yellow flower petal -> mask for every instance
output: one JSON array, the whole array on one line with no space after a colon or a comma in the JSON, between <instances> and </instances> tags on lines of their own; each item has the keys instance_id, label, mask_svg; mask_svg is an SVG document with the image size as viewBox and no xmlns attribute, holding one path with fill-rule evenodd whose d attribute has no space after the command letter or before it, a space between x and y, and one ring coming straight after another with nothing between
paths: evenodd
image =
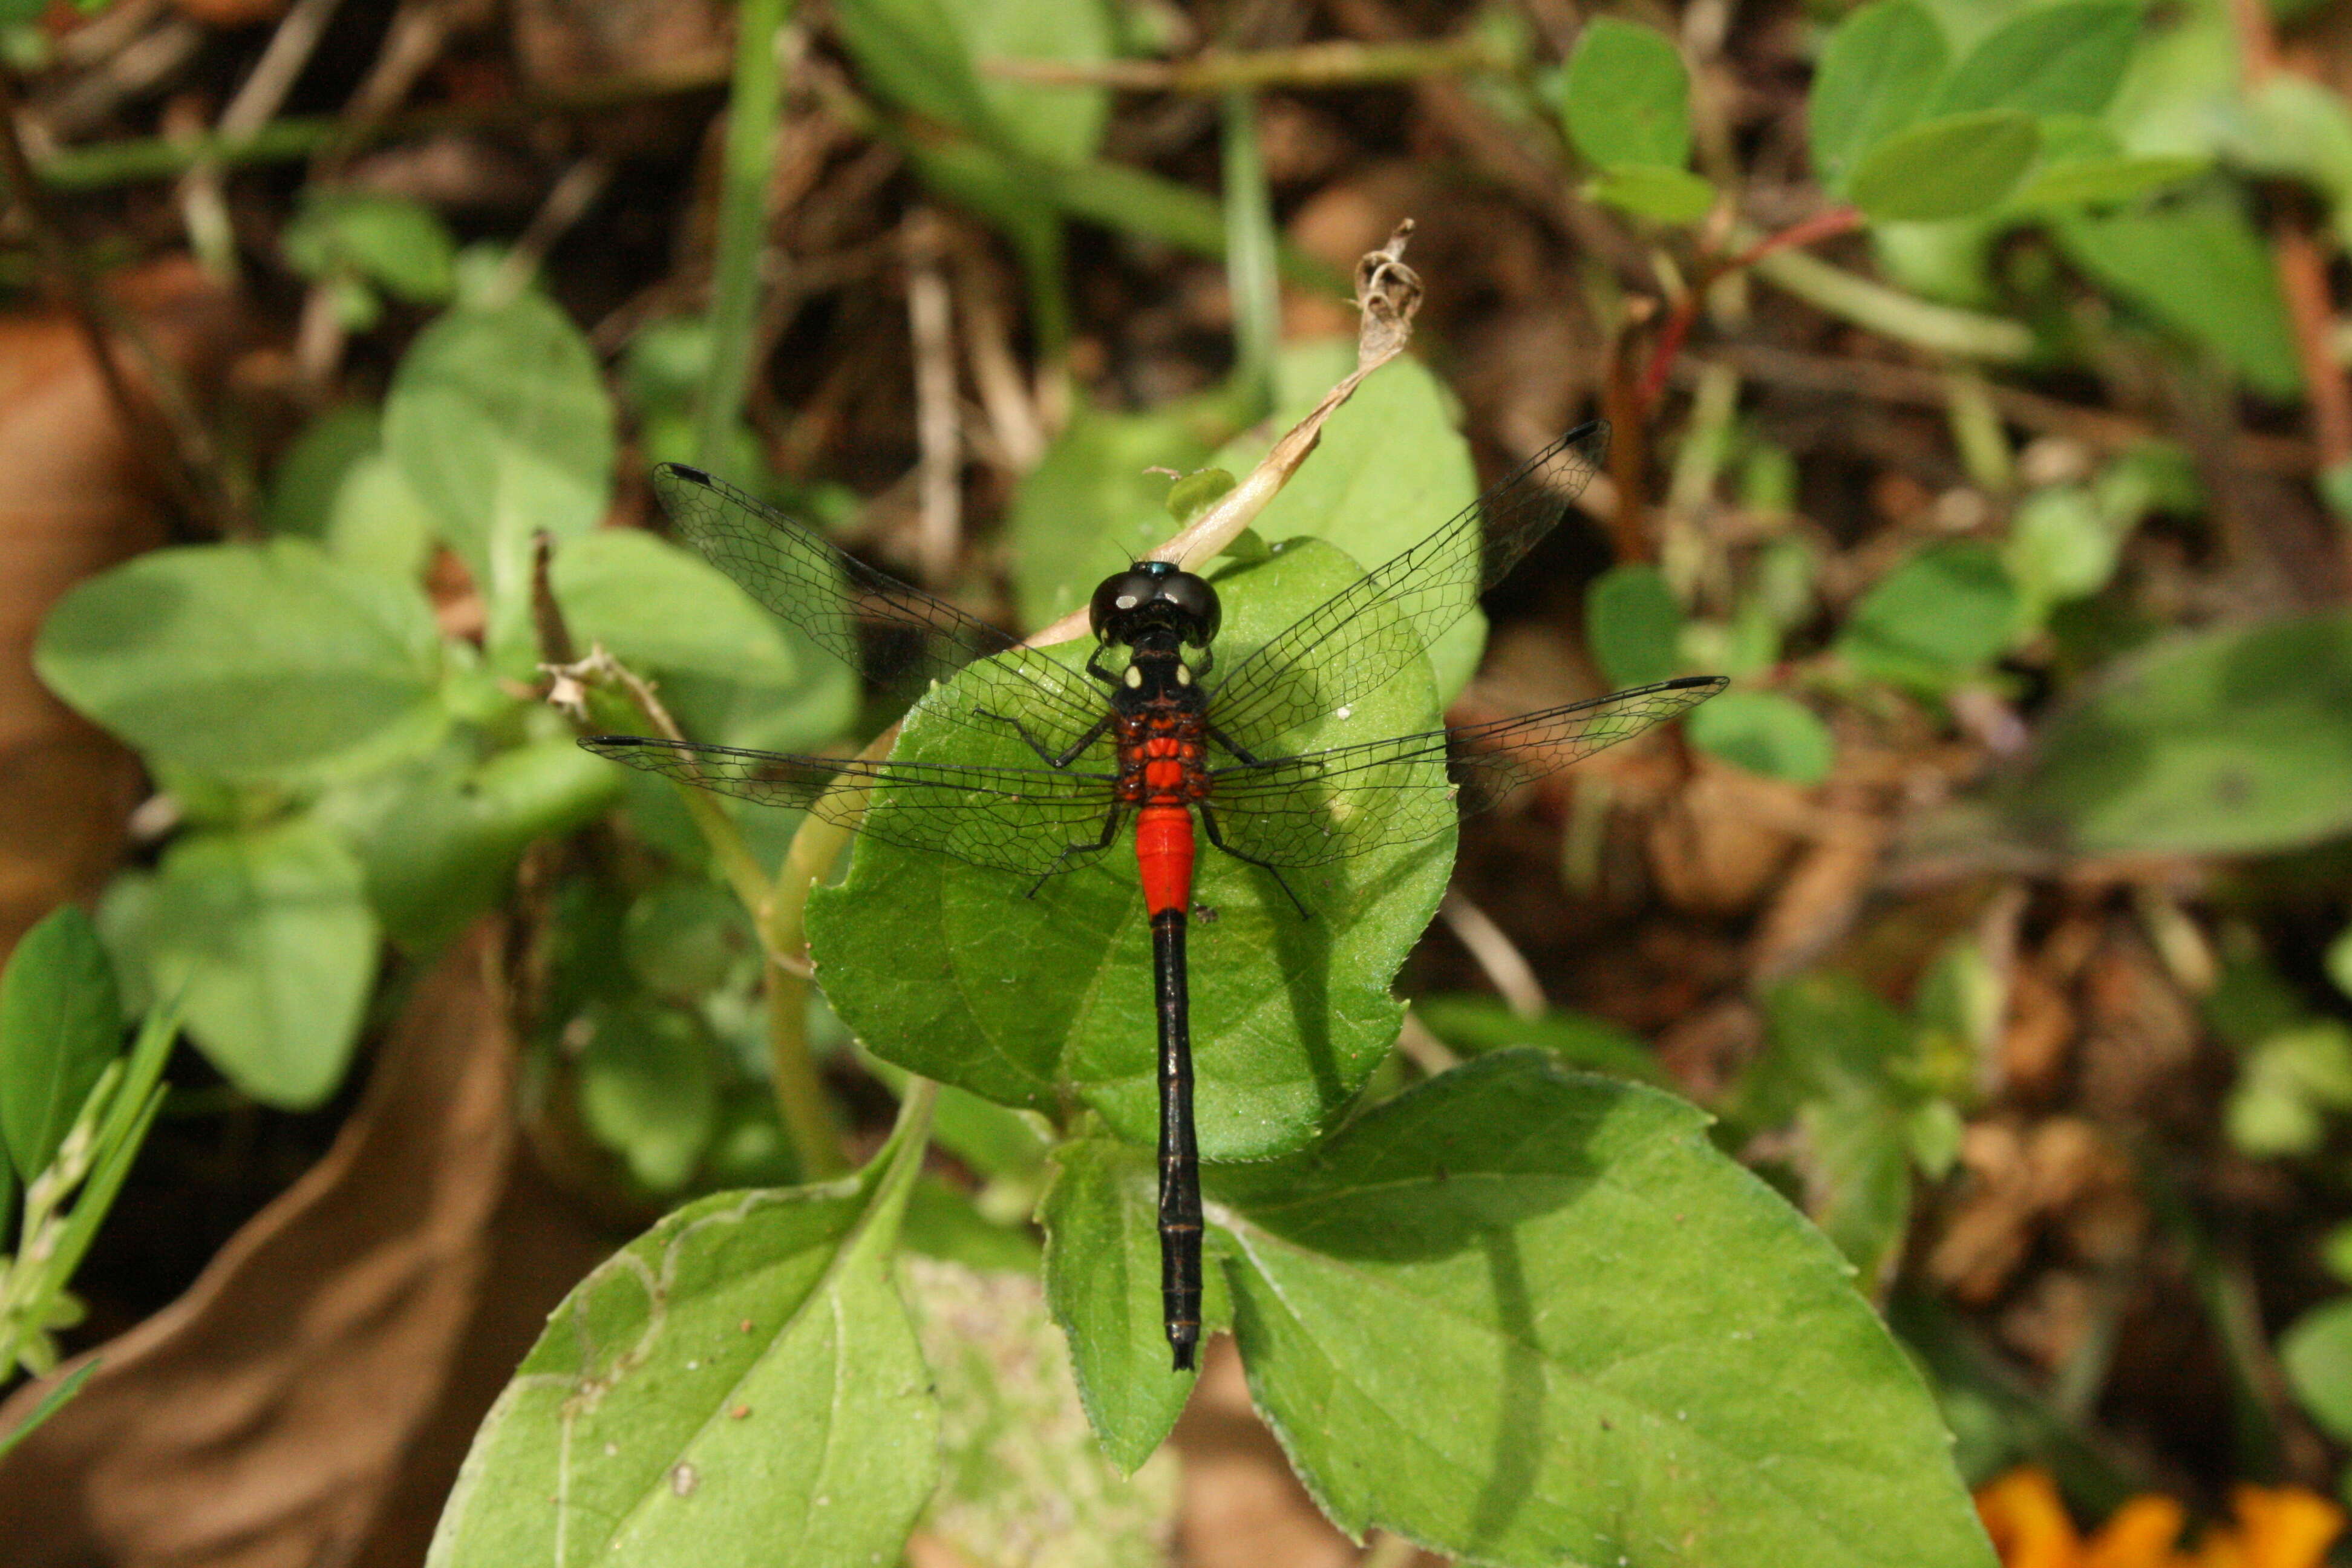
<instances>
[{"instance_id":1,"label":"yellow flower petal","mask_svg":"<svg viewBox=\"0 0 2352 1568\"><path fill-rule=\"evenodd\" d=\"M1980 1517L2006 1568L2081 1568L2080 1540L2051 1476L2038 1468L2025 1467L2005 1473L1979 1490L1976 1500Z\"/></svg>"},{"instance_id":2,"label":"yellow flower petal","mask_svg":"<svg viewBox=\"0 0 2352 1568\"><path fill-rule=\"evenodd\" d=\"M2246 1568L2319 1568L2327 1549L2346 1526L2345 1510L2328 1500L2297 1487L2269 1489L2242 1484L2233 1491L2234 1510L2238 1516Z\"/></svg>"},{"instance_id":3,"label":"yellow flower petal","mask_svg":"<svg viewBox=\"0 0 2352 1568\"><path fill-rule=\"evenodd\" d=\"M2168 1497L2151 1494L2133 1498L2117 1510L2087 1542L2079 1559L2081 1568L2173 1568L2183 1561L2174 1551L2187 1516L2181 1505Z\"/></svg>"}]
</instances>

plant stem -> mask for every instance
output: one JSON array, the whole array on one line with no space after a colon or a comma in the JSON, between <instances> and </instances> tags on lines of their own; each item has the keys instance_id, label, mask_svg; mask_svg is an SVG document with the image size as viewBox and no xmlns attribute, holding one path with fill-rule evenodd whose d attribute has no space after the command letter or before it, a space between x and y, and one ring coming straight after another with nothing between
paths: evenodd
<instances>
[{"instance_id":1,"label":"plant stem","mask_svg":"<svg viewBox=\"0 0 2352 1568\"><path fill-rule=\"evenodd\" d=\"M1275 361L1280 331L1280 307L1271 200L1258 134L1256 100L1251 93L1238 90L1227 93L1222 101L1223 185L1228 286L1233 306L1236 355L1234 379L1262 408L1273 405Z\"/></svg>"},{"instance_id":2,"label":"plant stem","mask_svg":"<svg viewBox=\"0 0 2352 1568\"><path fill-rule=\"evenodd\" d=\"M2032 332L2021 323L1927 301L1843 270L1801 251L1782 250L1759 256L1751 268L1784 290L1832 315L1868 330L1926 349L1986 362L2013 363L2026 362L2033 353Z\"/></svg>"},{"instance_id":3,"label":"plant stem","mask_svg":"<svg viewBox=\"0 0 2352 1568\"><path fill-rule=\"evenodd\" d=\"M1216 93L1249 89L1339 87L1385 83L1469 71L1508 69L1513 62L1481 37L1390 44L1334 40L1289 47L1244 52L1206 51L1192 59L1176 61L1114 60L1092 62L992 58L980 62L985 75L1051 85L1099 85L1131 90Z\"/></svg>"},{"instance_id":4,"label":"plant stem","mask_svg":"<svg viewBox=\"0 0 2352 1568\"><path fill-rule=\"evenodd\" d=\"M781 103L777 38L790 10L790 0L743 0L737 14L737 37L719 195L715 276L709 321L709 357L698 411L698 459L706 468L724 463L751 375L752 325L758 304L760 258L766 229L766 200L774 167Z\"/></svg>"},{"instance_id":5,"label":"plant stem","mask_svg":"<svg viewBox=\"0 0 2352 1568\"><path fill-rule=\"evenodd\" d=\"M1729 259L1703 268L1692 284L1676 299L1668 320L1662 328L1642 383L1641 400L1644 411L1654 410L1709 290L1722 279L1748 268L1770 255L1857 230L1865 221L1858 209L1838 206L1755 242Z\"/></svg>"}]
</instances>

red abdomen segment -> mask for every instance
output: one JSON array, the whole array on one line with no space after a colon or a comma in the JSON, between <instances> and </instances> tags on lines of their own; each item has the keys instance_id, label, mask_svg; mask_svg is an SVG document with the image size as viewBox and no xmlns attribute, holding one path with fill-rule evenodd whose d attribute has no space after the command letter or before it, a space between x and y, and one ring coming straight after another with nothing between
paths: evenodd
<instances>
[{"instance_id":1,"label":"red abdomen segment","mask_svg":"<svg viewBox=\"0 0 2352 1568\"><path fill-rule=\"evenodd\" d=\"M1188 806L1175 804L1147 804L1139 808L1136 831L1136 851L1148 915L1155 917L1166 911L1183 911L1188 910L1196 848L1192 814Z\"/></svg>"}]
</instances>

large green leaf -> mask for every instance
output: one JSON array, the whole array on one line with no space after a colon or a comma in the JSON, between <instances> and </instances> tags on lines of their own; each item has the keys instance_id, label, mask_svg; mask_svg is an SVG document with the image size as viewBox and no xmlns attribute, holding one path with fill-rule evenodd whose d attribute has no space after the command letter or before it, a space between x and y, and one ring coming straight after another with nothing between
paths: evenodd
<instances>
[{"instance_id":1,"label":"large green leaf","mask_svg":"<svg viewBox=\"0 0 2352 1568\"><path fill-rule=\"evenodd\" d=\"M1371 377L1329 418L1317 449L1255 521L1255 531L1269 542L1310 535L1331 542L1369 570L1418 543L1477 497L1477 478L1467 444L1455 428L1458 410L1449 391L1420 361L1407 357L1393 361ZM1287 429L1353 367L1353 344L1339 339L1287 348L1277 363L1277 409L1270 428ZM1484 649L1486 620L1475 610L1429 647L1441 700L1449 701L1467 682ZM1227 445L1215 461L1236 475L1248 473L1268 442L1252 436Z\"/></svg>"},{"instance_id":2,"label":"large green leaf","mask_svg":"<svg viewBox=\"0 0 2352 1568\"><path fill-rule=\"evenodd\" d=\"M1080 410L1017 488L1008 522L1013 548L1013 574L1021 618L1028 626L1046 626L1087 604L1097 584L1166 540L1176 527L1165 506L1171 480L1150 468L1192 471L1206 461L1211 448L1202 412L1180 407L1130 416Z\"/></svg>"},{"instance_id":3,"label":"large green leaf","mask_svg":"<svg viewBox=\"0 0 2352 1568\"><path fill-rule=\"evenodd\" d=\"M1532 1052L1485 1057L1370 1112L1319 1147L1290 1161L1213 1172L1211 1219L1232 1237L1235 1326L1255 1399L1327 1514L1355 1534L1376 1525L1475 1563L1814 1568L1989 1568L1994 1559L1950 1460L1948 1438L1920 1378L1858 1293L1835 1250L1755 1177L1712 1148L1696 1109L1654 1090L1564 1072Z\"/></svg>"},{"instance_id":4,"label":"large green leaf","mask_svg":"<svg viewBox=\"0 0 2352 1568\"><path fill-rule=\"evenodd\" d=\"M415 588L335 563L308 541L285 539L258 546L199 546L155 552L87 581L61 600L42 628L33 657L43 679L71 705L160 763L229 778L303 778L331 768L356 769L430 740L446 717L435 698L440 675L441 647L431 609Z\"/></svg>"},{"instance_id":5,"label":"large green leaf","mask_svg":"<svg viewBox=\"0 0 2352 1568\"><path fill-rule=\"evenodd\" d=\"M908 1315L886 1266L896 1216L879 1212L872 1176L823 1186L717 1194L675 1212L594 1271L568 1296L478 1430L427 1555L428 1568L572 1568L624 1562L635 1568L826 1568L895 1562L908 1527L930 1494L938 1470L939 1414Z\"/></svg>"},{"instance_id":6,"label":"large green leaf","mask_svg":"<svg viewBox=\"0 0 2352 1568\"><path fill-rule=\"evenodd\" d=\"M890 100L1004 150L1066 165L1092 158L1108 119L1108 93L1099 87L1040 85L992 75L984 65L994 59L1037 59L1091 65L1111 58L1114 40L1112 16L1101 0L845 0L835 14L842 36L866 79Z\"/></svg>"},{"instance_id":7,"label":"large green leaf","mask_svg":"<svg viewBox=\"0 0 2352 1568\"><path fill-rule=\"evenodd\" d=\"M1935 689L1979 671L2007 647L2017 627L2020 598L1998 555L1981 542L1963 541L1927 546L1901 563L1862 597L1838 635L1837 650L1874 678Z\"/></svg>"},{"instance_id":8,"label":"large green leaf","mask_svg":"<svg viewBox=\"0 0 2352 1568\"><path fill-rule=\"evenodd\" d=\"M608 502L614 455L613 411L593 350L560 308L527 293L499 308L453 310L419 334L396 372L384 410L385 447L415 493L436 519L443 538L464 559L490 605L493 648L527 647L531 538L541 529L562 538L587 532L601 519Z\"/></svg>"},{"instance_id":9,"label":"large green leaf","mask_svg":"<svg viewBox=\"0 0 2352 1568\"><path fill-rule=\"evenodd\" d=\"M1106 1453L1124 1470L1133 1472L1156 1450L1172 1427L1194 1384L1195 1374L1172 1372L1164 1328L1156 1205L1157 1170L1150 1152L1096 1137L1067 1142L1055 1154L1055 1175L1039 1213L1047 1231L1045 1278L1048 1302L1067 1337L1080 1399Z\"/></svg>"},{"instance_id":10,"label":"large green leaf","mask_svg":"<svg viewBox=\"0 0 2352 1568\"><path fill-rule=\"evenodd\" d=\"M2027 831L2078 853L2248 854L2294 847L2352 829L2352 617L2335 614L2224 628L2178 639L2131 663L2103 689L2053 721L2040 738L2030 769L2006 798L2011 816Z\"/></svg>"},{"instance_id":11,"label":"large green leaf","mask_svg":"<svg viewBox=\"0 0 2352 1568\"><path fill-rule=\"evenodd\" d=\"M28 1184L49 1164L101 1074L120 1048L123 1016L111 967L89 919L79 907L68 903L44 918L19 940L0 979L0 1153Z\"/></svg>"},{"instance_id":12,"label":"large green leaf","mask_svg":"<svg viewBox=\"0 0 2352 1568\"><path fill-rule=\"evenodd\" d=\"M2185 201L2152 211L2070 216L2054 223L2053 231L2065 255L2099 281L2189 340L2207 347L2242 374L2255 390L2281 401L2297 395L2303 384L2292 333L2266 245L2237 205L2225 199Z\"/></svg>"},{"instance_id":13,"label":"large green leaf","mask_svg":"<svg viewBox=\"0 0 2352 1568\"><path fill-rule=\"evenodd\" d=\"M130 882L119 895L131 912L118 928L142 963L153 994L180 1000L191 1036L215 1067L244 1092L267 1104L297 1110L317 1106L339 1087L357 1037L377 963L377 924L364 901L362 868L330 830L311 821L297 820L261 829L191 834L173 844L152 880Z\"/></svg>"},{"instance_id":14,"label":"large green leaf","mask_svg":"<svg viewBox=\"0 0 2352 1568\"><path fill-rule=\"evenodd\" d=\"M1150 938L1125 836L1106 855L1029 895L1028 879L866 838L858 844L846 882L811 899L811 934L820 983L838 1014L877 1057L1003 1103L1048 1109L1074 1089L1129 1139L1148 1142L1156 1129L1156 1037L1150 998ZM1265 873L1202 847L1194 900L1215 912L1192 927L1191 978L1202 1149L1210 1159L1256 1158L1297 1146L1348 1103L1393 1042L1402 1013L1387 984L1433 911L1444 886L1452 842L1449 835L1285 875L1313 914L1302 921ZM1219 579L1226 613L1219 657L1234 661L1358 574L1354 563L1311 541ZM1426 670L1406 668L1382 689L1287 738L1285 752L1429 729L1438 717ZM990 745L961 723L926 722L931 705L971 700L952 683L915 710L898 748L900 758L1036 767L1036 756L1010 734ZM1076 665L1084 644L1052 650Z\"/></svg>"},{"instance_id":15,"label":"large green leaf","mask_svg":"<svg viewBox=\"0 0 2352 1568\"><path fill-rule=\"evenodd\" d=\"M741 588L701 559L644 531L608 529L570 542L558 552L550 572L553 590L578 644L599 643L636 670L660 676L662 699L688 733L708 742L783 750L811 750L840 734L856 714L856 681L846 667L755 604Z\"/></svg>"},{"instance_id":16,"label":"large green leaf","mask_svg":"<svg viewBox=\"0 0 2352 1568\"><path fill-rule=\"evenodd\" d=\"M2017 110L1996 109L1936 117L1888 135L1860 159L1849 181L1848 196L1874 221L1941 221L1991 210L2011 195L2032 163L2041 140L2035 118Z\"/></svg>"},{"instance_id":17,"label":"large green leaf","mask_svg":"<svg viewBox=\"0 0 2352 1568\"><path fill-rule=\"evenodd\" d=\"M1828 189L1842 192L1853 168L1874 145L1921 117L1948 63L1943 36L1935 20L1916 0L1875 0L1849 13L1824 42L1808 100L1807 118L1811 158L1817 179Z\"/></svg>"},{"instance_id":18,"label":"large green leaf","mask_svg":"<svg viewBox=\"0 0 2352 1568\"><path fill-rule=\"evenodd\" d=\"M2118 0L2064 0L2022 11L1985 37L1954 66L1933 106L1937 114L1951 114L2001 108L2038 114L2096 115L2105 109L2122 80L2140 30L2142 7Z\"/></svg>"},{"instance_id":19,"label":"large green leaf","mask_svg":"<svg viewBox=\"0 0 2352 1568\"><path fill-rule=\"evenodd\" d=\"M1649 164L1679 170L1688 162L1691 141L1688 74L1676 47L1668 37L1653 29L1602 16L1587 24L1563 77L1563 111L1567 129L1580 155L1601 170Z\"/></svg>"}]
</instances>

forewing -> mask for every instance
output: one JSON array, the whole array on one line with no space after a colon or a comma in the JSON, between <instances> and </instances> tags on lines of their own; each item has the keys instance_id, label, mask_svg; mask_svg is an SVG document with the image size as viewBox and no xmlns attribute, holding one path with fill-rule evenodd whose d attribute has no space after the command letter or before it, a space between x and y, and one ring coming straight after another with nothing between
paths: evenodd
<instances>
[{"instance_id":1,"label":"forewing","mask_svg":"<svg viewBox=\"0 0 2352 1568\"><path fill-rule=\"evenodd\" d=\"M1417 544L1371 570L1234 666L1212 691L1213 721L1242 748L1253 752L1290 729L1343 708L1382 685L1475 606L1480 595L1550 530L1605 459L1609 426L1596 420L1570 432Z\"/></svg>"},{"instance_id":2,"label":"forewing","mask_svg":"<svg viewBox=\"0 0 2352 1568\"><path fill-rule=\"evenodd\" d=\"M1491 807L1521 785L1678 716L1725 688L1723 677L1685 678L1514 718L1381 740L1214 771L1210 805L1224 842L1242 856L1284 867L1310 867L1436 836L1460 816Z\"/></svg>"},{"instance_id":3,"label":"forewing","mask_svg":"<svg viewBox=\"0 0 2352 1568\"><path fill-rule=\"evenodd\" d=\"M852 557L753 498L698 469L666 463L655 468L654 487L679 535L771 612L803 629L815 643L907 702L971 667L964 689L971 699L949 716L971 727L994 722L976 718L981 710L1016 716L1047 751L1059 755L1100 718L1104 703L1082 677L976 617Z\"/></svg>"},{"instance_id":4,"label":"forewing","mask_svg":"<svg viewBox=\"0 0 2352 1568\"><path fill-rule=\"evenodd\" d=\"M585 748L627 765L756 803L803 808L821 819L906 847L942 854L981 866L1036 878L1084 865L1098 841L1113 800L1111 775L1057 769L898 763L797 755L636 736L583 738Z\"/></svg>"}]
</instances>

